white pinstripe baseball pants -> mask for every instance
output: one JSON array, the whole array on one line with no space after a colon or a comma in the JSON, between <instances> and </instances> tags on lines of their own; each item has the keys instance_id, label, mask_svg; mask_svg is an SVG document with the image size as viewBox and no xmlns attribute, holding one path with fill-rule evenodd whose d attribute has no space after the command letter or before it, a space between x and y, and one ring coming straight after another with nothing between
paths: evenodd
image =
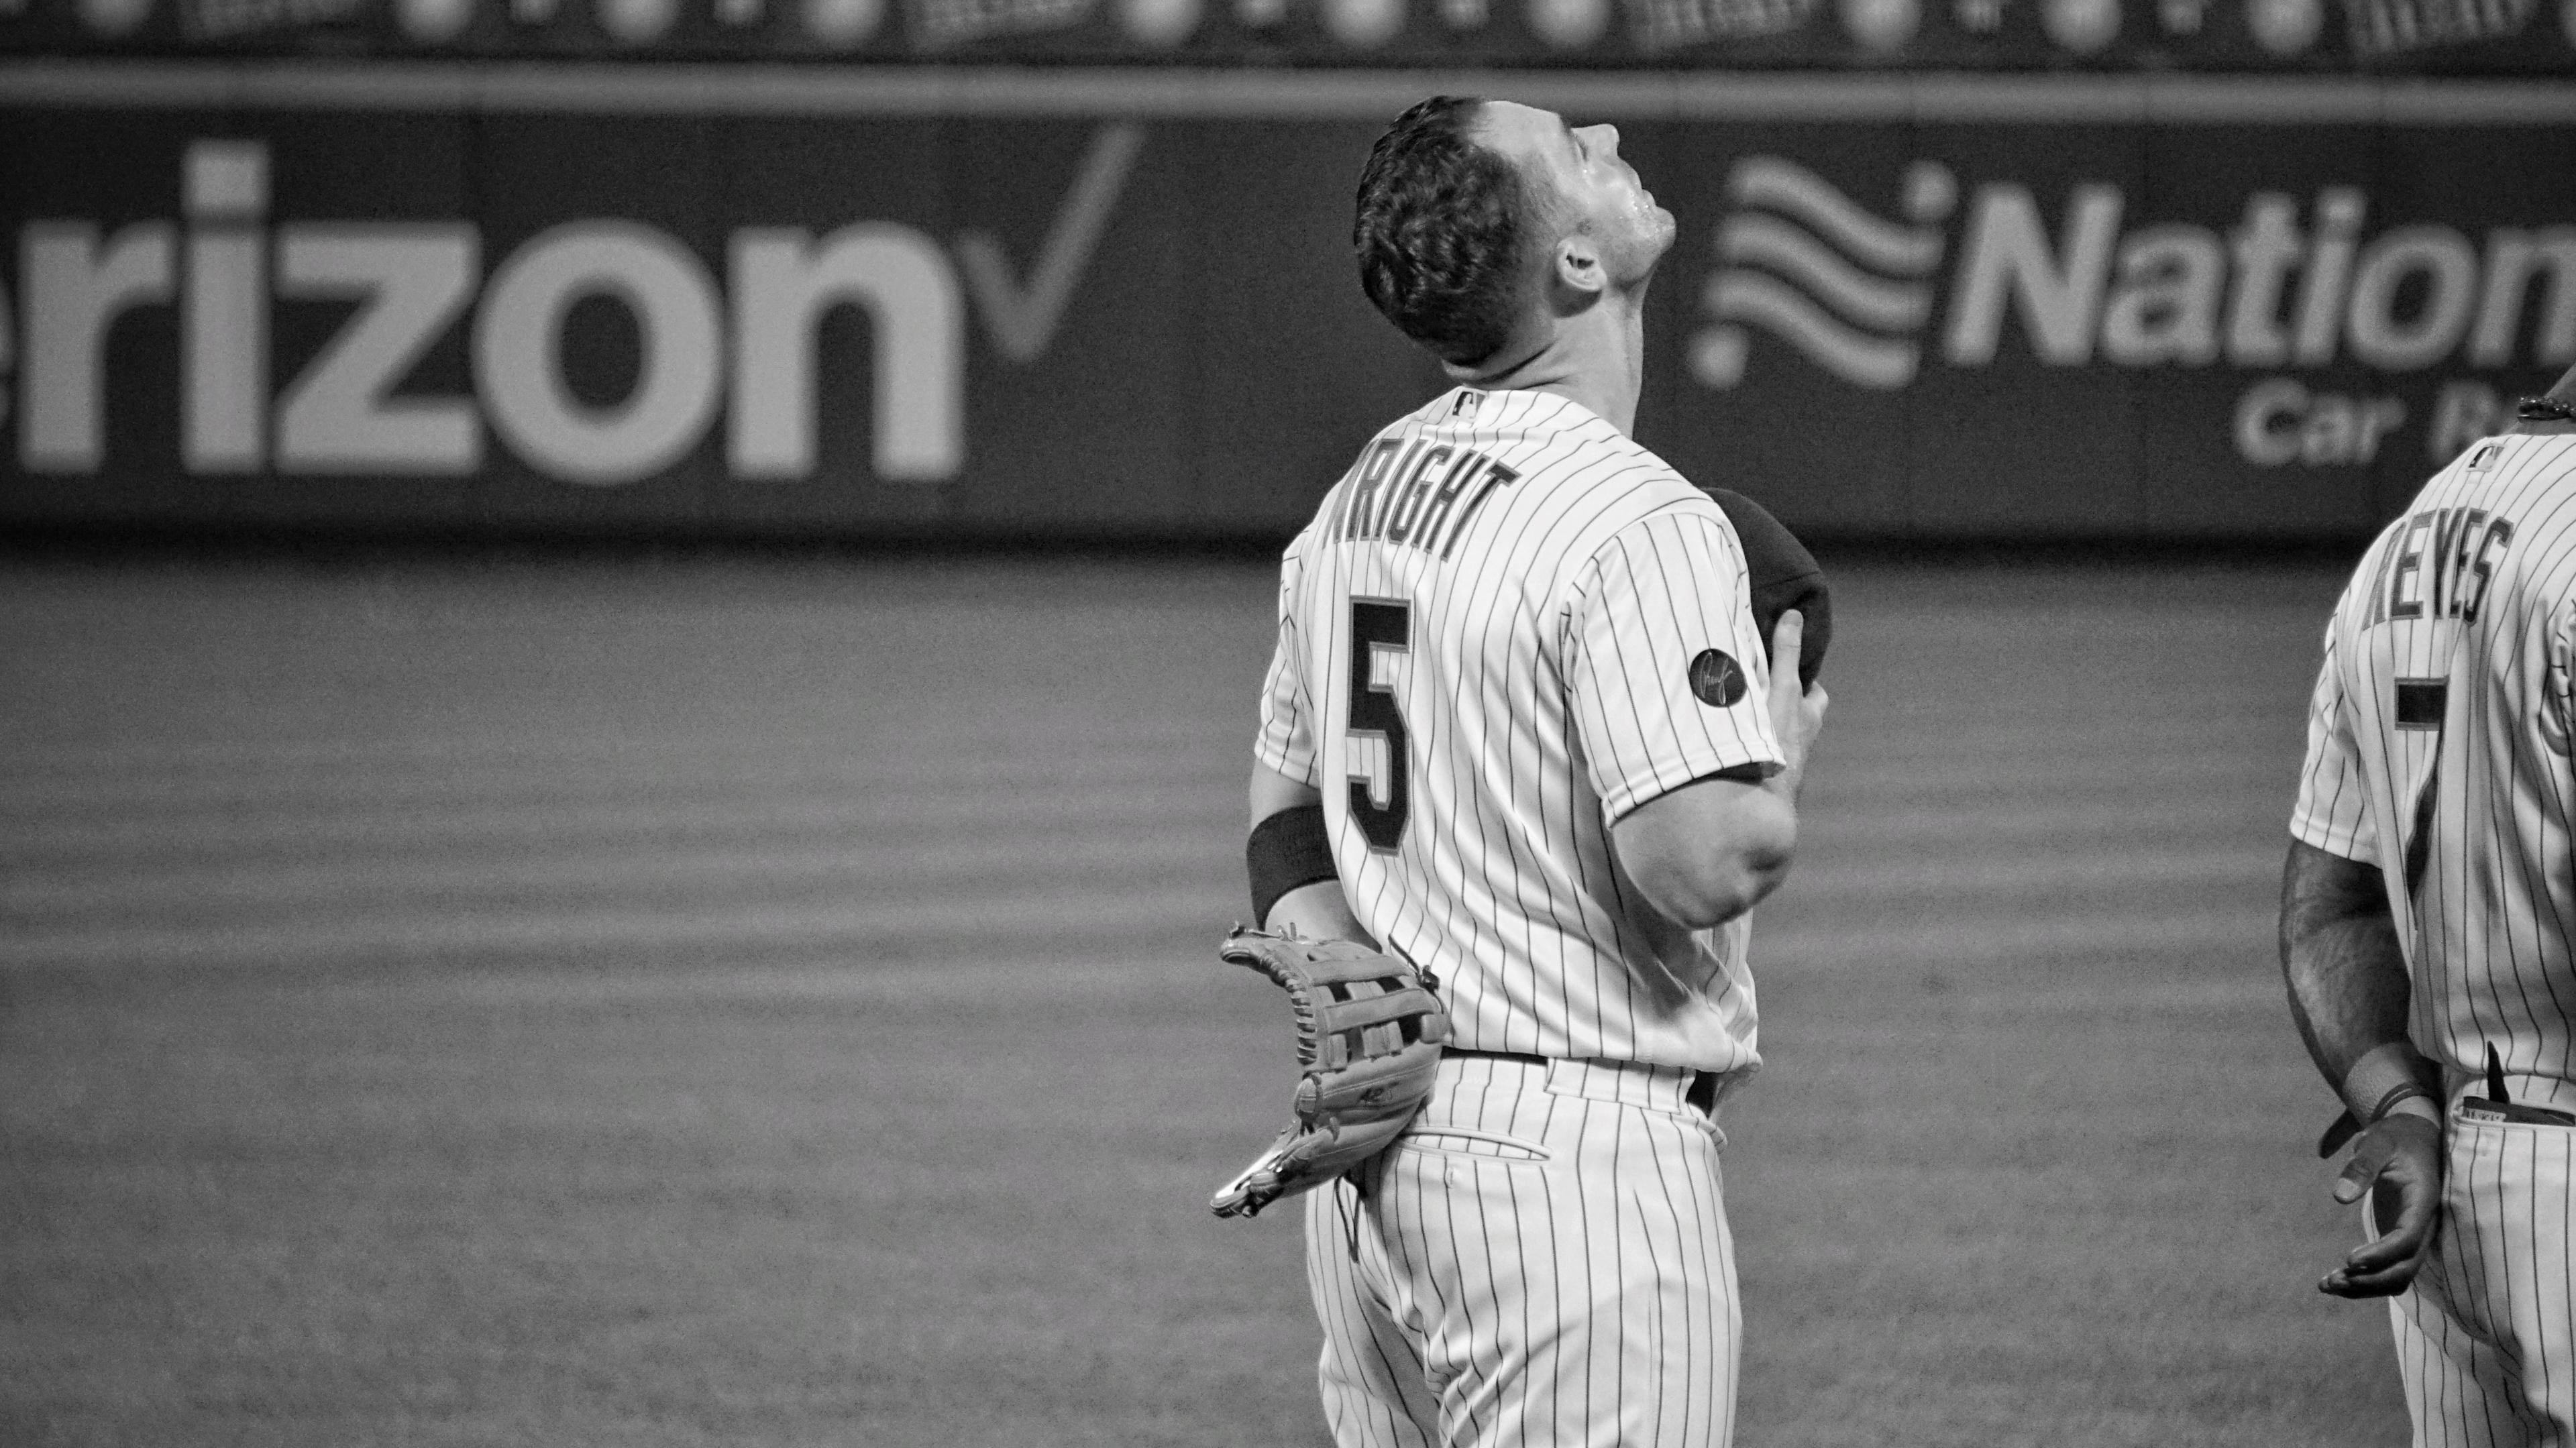
<instances>
[{"instance_id":1,"label":"white pinstripe baseball pants","mask_svg":"<svg viewBox=\"0 0 2576 1448\"><path fill-rule=\"evenodd\" d=\"M1684 1101L1692 1073L1667 1068L1449 1058L1424 1112L1394 1148L1346 1180L1308 1195L1305 1220L1309 1278L1325 1340L1318 1373L1327 1417L1339 1448L1578 1448L1719 1448L1731 1442L1741 1323L1714 1121Z\"/></svg>"},{"instance_id":2,"label":"white pinstripe baseball pants","mask_svg":"<svg viewBox=\"0 0 2576 1448\"><path fill-rule=\"evenodd\" d=\"M2435 1250L2409 1291L2391 1300L2391 1319L2417 1446L2425 1448L2576 1448L2576 1209L2576 1128L2468 1121L2451 1117L2444 1208Z\"/></svg>"}]
</instances>

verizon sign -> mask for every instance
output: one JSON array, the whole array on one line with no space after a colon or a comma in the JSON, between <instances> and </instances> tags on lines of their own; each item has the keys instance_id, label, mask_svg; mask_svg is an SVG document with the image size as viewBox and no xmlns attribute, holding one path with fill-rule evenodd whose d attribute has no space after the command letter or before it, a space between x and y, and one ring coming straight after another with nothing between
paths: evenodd
<instances>
[{"instance_id":1,"label":"verizon sign","mask_svg":"<svg viewBox=\"0 0 2576 1448\"><path fill-rule=\"evenodd\" d=\"M618 484L653 475L698 444L727 400L726 459L741 478L799 478L813 472L816 396L811 337L821 311L844 304L868 310L877 343L874 472L890 481L953 477L963 460L963 293L944 250L913 227L865 220L820 236L798 229L739 227L730 237L725 284L672 236L629 220L571 219L516 247L485 275L479 229L467 222L270 221L268 149L256 143L202 139L185 152L185 221L132 222L105 236L95 222L46 218L23 225L20 463L30 473L94 473L103 461L103 335L122 313L141 306L180 307L182 463L190 473L471 474L483 467L486 427L534 470L568 483ZM637 377L623 401L594 407L573 396L558 367L561 331L572 304L595 295L625 308L639 333ZM274 399L268 394L269 314L277 297L344 299L357 304L341 330ZM396 396L396 383L439 336L460 323L470 328L473 396Z\"/></svg>"}]
</instances>

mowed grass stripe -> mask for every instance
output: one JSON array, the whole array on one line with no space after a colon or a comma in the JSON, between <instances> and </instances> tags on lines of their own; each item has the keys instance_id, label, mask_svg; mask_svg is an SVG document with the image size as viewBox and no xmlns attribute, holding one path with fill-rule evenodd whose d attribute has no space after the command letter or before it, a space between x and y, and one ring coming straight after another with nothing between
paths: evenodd
<instances>
[{"instance_id":1,"label":"mowed grass stripe","mask_svg":"<svg viewBox=\"0 0 2576 1448\"><path fill-rule=\"evenodd\" d=\"M2190 906L2085 903L2039 915L2026 901L1998 907L1990 902L1962 901L1894 923L1872 921L1845 923L1794 915L1757 931L1755 951L1759 963L1790 971L1821 967L1901 978L1927 966L1998 968L2051 961L2096 965L2108 958L2151 958L2233 971L2268 966L2272 917L2267 903L2255 897Z\"/></svg>"},{"instance_id":2,"label":"mowed grass stripe","mask_svg":"<svg viewBox=\"0 0 2576 1448\"><path fill-rule=\"evenodd\" d=\"M710 966L696 970L643 973L531 970L481 972L461 981L410 978L378 987L335 982L323 990L385 990L423 1001L467 1000L519 1007L544 1004L713 1006L854 1005L893 1003L1057 1000L1094 993L1162 992L1204 985L1214 994L1257 983L1216 958L1216 936L1203 949L1133 948L1107 950L1099 940L995 941L972 957L930 963L865 961L836 965Z\"/></svg>"},{"instance_id":3,"label":"mowed grass stripe","mask_svg":"<svg viewBox=\"0 0 2576 1448\"><path fill-rule=\"evenodd\" d=\"M2054 793L2038 797L1981 793L1953 798L1926 792L1892 804L1818 783L1802 798L1813 818L1801 820L1801 836L1833 841L1834 850L1807 851L1792 873L1839 850L1893 856L1927 852L2016 851L2044 844L2097 848L2107 839L2150 841L2173 837L2205 839L2210 831L2257 821L2280 824L2280 844L2287 849L2286 801L2220 785L2184 791L2130 791L2105 788L2084 794Z\"/></svg>"},{"instance_id":4,"label":"mowed grass stripe","mask_svg":"<svg viewBox=\"0 0 2576 1448\"><path fill-rule=\"evenodd\" d=\"M552 899L640 889L706 896L747 891L797 893L823 886L885 893L945 879L1044 880L1101 871L1110 881L1140 871L1169 871L1206 863L1198 837L1213 820L1139 822L1125 830L1096 818L1025 828L1006 836L980 832L931 839L908 839L895 832L820 833L803 840L765 828L709 841L688 830L607 842L545 838L515 849L406 850L390 838L382 851L329 850L274 858L224 852L177 860L124 860L114 869L27 866L0 878L0 911L30 916L123 913L142 901L181 901L191 908L255 907L322 902L352 910L427 898L469 905L479 897Z\"/></svg>"},{"instance_id":5,"label":"mowed grass stripe","mask_svg":"<svg viewBox=\"0 0 2576 1448\"><path fill-rule=\"evenodd\" d=\"M708 761L732 751L743 768L794 768L815 762L845 767L849 740L863 736L929 755L1040 749L1062 743L1073 725L1114 722L1115 737L1084 732L1087 743L1148 747L1213 731L1239 730L1251 690L1215 699L1170 698L1148 719L1118 708L1116 695L1072 705L1060 694L1033 711L1024 697L997 699L1013 706L979 714L963 711L955 698L909 705L872 698L845 711L804 711L792 718L762 717L756 709L719 726L679 728L633 720L608 733L549 733L486 713L426 729L262 735L211 740L151 731L123 742L28 738L12 772L28 779L107 782L162 773L176 776L211 770L369 773L466 767L496 775L533 773L604 756Z\"/></svg>"},{"instance_id":6,"label":"mowed grass stripe","mask_svg":"<svg viewBox=\"0 0 2576 1448\"><path fill-rule=\"evenodd\" d=\"M915 840L886 829L765 829L755 820L726 828L583 838L458 839L412 849L391 833L364 841L255 852L217 849L95 862L59 859L0 872L0 910L112 911L171 896L206 901L380 900L490 889L533 892L676 886L729 889L812 881L870 888L903 888L923 878L1077 873L1089 868L1168 868L1173 862L1206 860L1205 835L1230 823L1230 811L1138 821L1020 821L1011 840L960 826Z\"/></svg>"},{"instance_id":7,"label":"mowed grass stripe","mask_svg":"<svg viewBox=\"0 0 2576 1448\"><path fill-rule=\"evenodd\" d=\"M745 759L742 746L639 754L622 751L556 758L524 772L445 764L415 771L187 766L159 776L147 770L100 779L0 782L0 817L40 819L50 815L184 817L191 813L333 811L355 800L385 806L464 799L577 802L605 796L683 806L700 797L824 790L910 793L956 789L1130 784L1171 778L1176 763L1240 751L1236 730L1217 740L1209 736L1088 746L1076 752L1027 740L1009 749L970 746L948 754L854 738L835 757L791 763Z\"/></svg>"},{"instance_id":8,"label":"mowed grass stripe","mask_svg":"<svg viewBox=\"0 0 2576 1448\"><path fill-rule=\"evenodd\" d=\"M871 952L971 954L996 942L1023 942L1059 936L1099 939L1215 928L1233 904L1213 881L1104 891L1077 883L1046 890L985 880L954 880L938 888L917 888L894 900L680 900L650 889L550 908L317 911L293 919L220 926L95 921L75 930L14 933L0 943L0 969L344 964L362 971L371 961L515 957L538 963L570 953L665 953L673 950L843 952L862 960Z\"/></svg>"},{"instance_id":9,"label":"mowed grass stripe","mask_svg":"<svg viewBox=\"0 0 2576 1448\"><path fill-rule=\"evenodd\" d=\"M2282 853L2252 846L2222 848L2176 844L2163 846L2136 845L2114 856L2062 850L1902 852L1877 849L1817 852L1821 858L1794 865L1781 900L1814 900L1854 914L1892 906L1921 893L1963 900L2044 890L2214 891L2252 883L2268 887Z\"/></svg>"},{"instance_id":10,"label":"mowed grass stripe","mask_svg":"<svg viewBox=\"0 0 2576 1448\"><path fill-rule=\"evenodd\" d=\"M1095 822L1111 828L1205 817L1218 790L1213 781L1185 775L1134 780L1114 787L951 788L900 793L797 791L770 797L713 792L682 809L666 801L611 797L576 804L487 800L472 794L442 809L423 804L389 806L354 797L342 811L321 817L220 814L173 820L60 818L20 822L0 844L0 862L29 866L51 859L109 863L249 850L291 853L322 847L471 848L486 844L539 847L644 838L757 838L776 830L789 837L817 833L885 834L971 832ZM1228 775L1224 794L1241 795L1241 781Z\"/></svg>"}]
</instances>

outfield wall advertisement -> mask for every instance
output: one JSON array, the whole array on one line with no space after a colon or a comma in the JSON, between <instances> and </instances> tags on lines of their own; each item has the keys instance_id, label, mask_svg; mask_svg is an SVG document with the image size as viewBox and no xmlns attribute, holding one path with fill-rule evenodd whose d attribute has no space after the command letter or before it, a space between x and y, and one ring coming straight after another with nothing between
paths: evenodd
<instances>
[{"instance_id":1,"label":"outfield wall advertisement","mask_svg":"<svg viewBox=\"0 0 2576 1448\"><path fill-rule=\"evenodd\" d=\"M1652 296L1641 438L1696 478L1750 491L1804 529L1869 535L2354 536L2390 514L2429 470L2576 361L2576 99L2560 88L2105 82L1278 76L1198 83L1171 73L1082 72L1036 88L979 76L776 78L714 67L648 86L628 72L206 68L0 72L0 218L15 240L0 324L0 517L23 522L286 523L506 531L1227 535L1292 528L1373 429L1443 383L1360 299L1346 254L1351 182L1382 118L1427 88L1474 84L1620 123L1626 152L1683 226Z\"/></svg>"}]
</instances>

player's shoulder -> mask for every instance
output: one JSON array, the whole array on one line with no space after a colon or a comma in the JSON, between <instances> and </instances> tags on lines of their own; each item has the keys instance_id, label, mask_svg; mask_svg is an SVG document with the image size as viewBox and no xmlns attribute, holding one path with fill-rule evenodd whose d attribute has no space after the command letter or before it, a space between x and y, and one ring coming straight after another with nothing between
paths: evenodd
<instances>
[{"instance_id":1,"label":"player's shoulder","mask_svg":"<svg viewBox=\"0 0 2576 1448\"><path fill-rule=\"evenodd\" d=\"M1511 506L1529 520L1544 555L1552 555L1559 585L1581 591L1583 577L1598 570L1605 555L1621 549L1653 546L1648 534L1659 534L1666 546L1688 546L1704 567L1740 567L1741 546L1730 518L1714 499L1653 450L1578 402L1544 392L1489 393L1481 406L1483 439L1520 475Z\"/></svg>"},{"instance_id":2,"label":"player's shoulder","mask_svg":"<svg viewBox=\"0 0 2576 1448\"><path fill-rule=\"evenodd\" d=\"M2476 439L2433 474L2410 501L2401 520L2447 505L2474 506L2484 510L2522 511L2535 504L2564 502L2576 488L2576 433L2540 433L2508 432Z\"/></svg>"},{"instance_id":3,"label":"player's shoulder","mask_svg":"<svg viewBox=\"0 0 2576 1448\"><path fill-rule=\"evenodd\" d=\"M1475 399L1461 399L1462 404L1472 403L1472 424L1476 432L1507 445L1518 445L1555 460L1582 459L1597 465L1611 462L1678 475L1662 459L1617 426L1579 401L1559 394L1534 389L1485 393Z\"/></svg>"},{"instance_id":4,"label":"player's shoulder","mask_svg":"<svg viewBox=\"0 0 2576 1448\"><path fill-rule=\"evenodd\" d=\"M1608 520L1614 529L1642 517L1675 510L1694 511L1723 523L1724 513L1664 458L1579 402L1546 392L1487 393L1477 433L1520 471L1522 489L1533 498L1549 498L1572 506L1574 518Z\"/></svg>"},{"instance_id":5,"label":"player's shoulder","mask_svg":"<svg viewBox=\"0 0 2576 1448\"><path fill-rule=\"evenodd\" d=\"M1611 579L1651 573L1668 583L1720 594L1750 587L1745 554L1735 523L1712 496L1660 462L1653 469L1642 469L1610 494L1608 505L1589 515L1568 542L1559 568L1557 593L1564 607L1579 609Z\"/></svg>"}]
</instances>

